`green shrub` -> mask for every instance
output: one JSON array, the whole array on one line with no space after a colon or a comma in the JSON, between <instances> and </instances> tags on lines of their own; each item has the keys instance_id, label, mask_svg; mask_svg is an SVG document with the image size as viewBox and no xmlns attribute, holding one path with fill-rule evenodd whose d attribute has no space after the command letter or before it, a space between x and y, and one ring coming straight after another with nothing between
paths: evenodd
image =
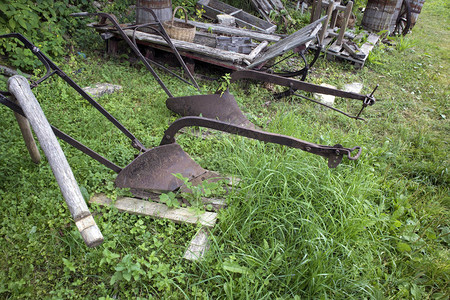
<instances>
[{"instance_id":1,"label":"green shrub","mask_svg":"<svg viewBox=\"0 0 450 300\"><path fill-rule=\"evenodd\" d=\"M70 17L69 14L83 10L92 9L88 0L80 0L76 1L72 0L53 1L43 0L7 0L0 2L0 34L19 33L23 35L42 50L46 54L54 59L66 55L70 40L78 30L86 31L84 19ZM30 70L37 67L39 63L37 58L30 51L23 49L21 43L13 39L0 39L0 54L7 56L10 64L23 70Z\"/></svg>"}]
</instances>

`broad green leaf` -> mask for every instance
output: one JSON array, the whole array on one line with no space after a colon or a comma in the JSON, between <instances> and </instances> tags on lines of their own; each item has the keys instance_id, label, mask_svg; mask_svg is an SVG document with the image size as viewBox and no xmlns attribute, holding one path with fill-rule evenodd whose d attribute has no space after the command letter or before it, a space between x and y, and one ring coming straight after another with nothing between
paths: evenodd
<instances>
[{"instance_id":1,"label":"broad green leaf","mask_svg":"<svg viewBox=\"0 0 450 300\"><path fill-rule=\"evenodd\" d=\"M401 252L410 252L412 250L410 246L406 243L402 242L399 242L397 245L397 249Z\"/></svg>"},{"instance_id":2,"label":"broad green leaf","mask_svg":"<svg viewBox=\"0 0 450 300\"><path fill-rule=\"evenodd\" d=\"M223 263L223 268L226 270L234 273L238 273L243 274L247 273L248 269L245 267L240 266L237 262L233 262L227 261Z\"/></svg>"}]
</instances>

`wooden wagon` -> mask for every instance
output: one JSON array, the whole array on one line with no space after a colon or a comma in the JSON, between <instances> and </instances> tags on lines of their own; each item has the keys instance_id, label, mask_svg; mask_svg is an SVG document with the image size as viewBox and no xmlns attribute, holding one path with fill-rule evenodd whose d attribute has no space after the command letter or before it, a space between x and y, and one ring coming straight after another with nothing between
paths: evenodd
<instances>
[{"instance_id":1,"label":"wooden wagon","mask_svg":"<svg viewBox=\"0 0 450 300\"><path fill-rule=\"evenodd\" d=\"M268 62L292 50L297 52L305 49L310 42L317 38L317 35L322 26L323 18L321 18L288 36L284 37L274 34L270 34L239 28L192 21L188 21L188 23L196 26L197 31L193 42L184 41L172 39L172 43L183 57L201 61L234 70L249 69L254 69L259 70L268 66ZM122 28L126 35L135 40L138 44L152 48L162 50L168 52L172 51L165 40L160 35L128 29L126 24ZM220 36L246 37L252 40L252 50L247 54L217 48L217 41ZM109 26L99 26L96 24L90 24L90 26L95 28L107 41L110 49L117 49L117 44L120 40L120 36L116 28Z\"/></svg>"}]
</instances>

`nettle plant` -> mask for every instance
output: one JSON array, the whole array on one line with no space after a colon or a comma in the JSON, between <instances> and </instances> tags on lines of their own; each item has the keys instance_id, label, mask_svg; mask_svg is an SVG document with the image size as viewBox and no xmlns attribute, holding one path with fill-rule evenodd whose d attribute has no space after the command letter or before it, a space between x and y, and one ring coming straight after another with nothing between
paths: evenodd
<instances>
[{"instance_id":1,"label":"nettle plant","mask_svg":"<svg viewBox=\"0 0 450 300\"><path fill-rule=\"evenodd\" d=\"M204 204L202 200L203 197L208 197L222 195L225 193L224 184L223 179L216 182L203 181L201 184L197 185L192 184L189 179L178 173L179 174L173 174L176 178L182 180L186 191L191 191L189 192L183 192L177 191L176 193L172 192L166 193L160 195L160 201L164 203L169 207L174 208L179 208L181 205L178 199L181 198L187 200L192 208L200 210L204 210ZM213 208L209 204L206 208L210 210Z\"/></svg>"}]
</instances>

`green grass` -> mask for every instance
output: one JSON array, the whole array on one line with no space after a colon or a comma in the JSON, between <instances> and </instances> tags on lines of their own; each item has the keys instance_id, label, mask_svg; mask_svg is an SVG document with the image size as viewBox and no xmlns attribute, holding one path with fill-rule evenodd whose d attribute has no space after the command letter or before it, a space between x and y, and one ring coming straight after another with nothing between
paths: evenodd
<instances>
[{"instance_id":1,"label":"green grass","mask_svg":"<svg viewBox=\"0 0 450 300\"><path fill-rule=\"evenodd\" d=\"M248 118L266 130L325 145L363 146L363 155L356 161L345 160L337 169L328 169L322 158L297 150L221 134L205 140L183 134L177 138L178 143L203 167L225 174L234 174L242 179L240 188L227 195L228 208L219 213L219 222L212 231L211 247L203 262L186 262L181 257L199 227L120 213L114 209L89 206L106 240L94 250L85 246L74 224L47 162L35 166L30 160L11 110L0 107L0 199L0 298L23 299L112 298L223 299L449 299L449 155L449 75L448 6L445 1L433 0L426 3L412 34L393 42L398 46L378 46L363 70L357 71L343 63L319 60L308 80L315 83L328 82L340 87L354 81L362 82L368 94L378 82L377 103L362 114L369 122L357 122L298 99L275 100L260 84L236 83L230 88ZM121 58L104 57L92 50L86 60L78 56L69 57L58 65L82 86L105 82L124 85L121 92L100 98L99 102L149 147L157 146L168 124L177 118L165 108L166 95L144 67ZM121 166L131 162L136 153L122 134L59 79L53 79L34 90L50 122ZM115 173L62 142L64 151L80 186L90 194L102 191L113 197L126 193L113 187ZM163 74L164 80L175 95L193 95L196 91ZM202 93L212 92L219 83L201 82ZM338 100L337 107L357 111L360 106Z\"/></svg>"}]
</instances>

